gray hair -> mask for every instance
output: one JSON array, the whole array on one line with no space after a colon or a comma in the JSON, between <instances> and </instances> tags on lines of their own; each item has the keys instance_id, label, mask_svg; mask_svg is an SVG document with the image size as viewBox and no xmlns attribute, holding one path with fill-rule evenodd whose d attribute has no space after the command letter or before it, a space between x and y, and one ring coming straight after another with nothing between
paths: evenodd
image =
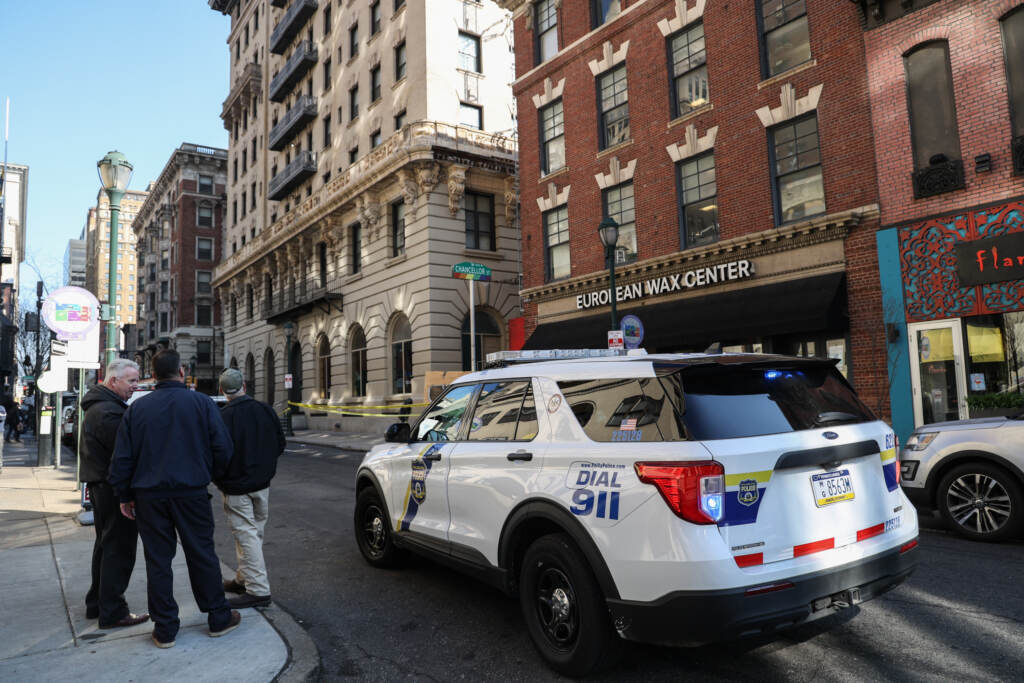
<instances>
[{"instance_id":1,"label":"gray hair","mask_svg":"<svg viewBox=\"0 0 1024 683\"><path fill-rule=\"evenodd\" d=\"M139 370L139 365L135 362L131 360L119 358L112 361L106 366L106 373L108 377L120 377L128 370L133 369L137 371Z\"/></svg>"}]
</instances>

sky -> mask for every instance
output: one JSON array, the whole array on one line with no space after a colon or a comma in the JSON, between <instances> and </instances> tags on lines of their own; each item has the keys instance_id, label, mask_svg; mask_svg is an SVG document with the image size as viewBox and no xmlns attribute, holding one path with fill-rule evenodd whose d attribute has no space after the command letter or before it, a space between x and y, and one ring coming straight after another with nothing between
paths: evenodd
<instances>
[{"instance_id":1,"label":"sky","mask_svg":"<svg viewBox=\"0 0 1024 683\"><path fill-rule=\"evenodd\" d=\"M4 98L11 99L7 162L29 165L25 260L21 267L22 299L34 297L38 269L48 285L63 285L63 257L69 239L78 239L100 187L95 163L109 151L120 150L135 167L129 189L144 190L150 181L156 180L173 151L183 142L226 148L229 140L219 115L229 89L229 54L227 42L231 19L210 9L206 0L54 0L48 2L0 0L0 39L5 47L0 73L0 126Z\"/></svg>"}]
</instances>

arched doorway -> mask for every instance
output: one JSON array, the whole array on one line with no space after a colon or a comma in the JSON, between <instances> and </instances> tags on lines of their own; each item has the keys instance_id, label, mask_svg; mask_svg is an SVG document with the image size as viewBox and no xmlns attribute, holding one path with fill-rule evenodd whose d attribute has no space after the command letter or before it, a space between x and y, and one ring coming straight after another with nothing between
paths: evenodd
<instances>
[{"instance_id":1,"label":"arched doorway","mask_svg":"<svg viewBox=\"0 0 1024 683\"><path fill-rule=\"evenodd\" d=\"M487 353L501 351L502 341L501 329L491 314L477 309L475 323L476 361L477 369L482 368ZM471 357L470 348L470 320L468 315L463 319L462 330L462 370L470 370Z\"/></svg>"},{"instance_id":2,"label":"arched doorway","mask_svg":"<svg viewBox=\"0 0 1024 683\"><path fill-rule=\"evenodd\" d=\"M275 397L276 374L275 370L274 355L272 350L268 348L265 352L264 357L264 370L265 392L264 399L266 403L272 406L274 405Z\"/></svg>"}]
</instances>

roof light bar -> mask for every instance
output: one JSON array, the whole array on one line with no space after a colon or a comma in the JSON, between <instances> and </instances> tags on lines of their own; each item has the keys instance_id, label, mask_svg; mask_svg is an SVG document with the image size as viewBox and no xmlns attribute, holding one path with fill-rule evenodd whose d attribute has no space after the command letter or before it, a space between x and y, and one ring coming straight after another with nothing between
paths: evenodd
<instances>
[{"instance_id":1,"label":"roof light bar","mask_svg":"<svg viewBox=\"0 0 1024 683\"><path fill-rule=\"evenodd\" d=\"M633 349L628 351L624 349L599 349L550 349L505 351L494 352L486 354L486 362L488 366L498 364L594 358L636 356L646 356L646 349Z\"/></svg>"}]
</instances>

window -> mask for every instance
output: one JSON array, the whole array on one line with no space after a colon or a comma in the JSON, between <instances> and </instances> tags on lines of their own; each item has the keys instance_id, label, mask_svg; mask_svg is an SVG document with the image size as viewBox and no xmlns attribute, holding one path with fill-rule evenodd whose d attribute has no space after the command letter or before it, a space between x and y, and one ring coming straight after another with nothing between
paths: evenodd
<instances>
[{"instance_id":1,"label":"window","mask_svg":"<svg viewBox=\"0 0 1024 683\"><path fill-rule=\"evenodd\" d=\"M350 59L354 57L358 54L359 48L358 27L358 23L351 25L349 32L349 53Z\"/></svg>"},{"instance_id":2,"label":"window","mask_svg":"<svg viewBox=\"0 0 1024 683\"><path fill-rule=\"evenodd\" d=\"M242 171L243 175L247 172L247 156L248 152L247 149L242 149Z\"/></svg>"},{"instance_id":3,"label":"window","mask_svg":"<svg viewBox=\"0 0 1024 683\"><path fill-rule=\"evenodd\" d=\"M251 184L251 194L250 192L251 201L250 208L255 211L256 207L256 183L254 180Z\"/></svg>"},{"instance_id":4,"label":"window","mask_svg":"<svg viewBox=\"0 0 1024 683\"><path fill-rule=\"evenodd\" d=\"M683 441L687 439L682 417L675 407L682 405L679 372L655 378L600 380L561 381L558 385L578 422L588 437L594 441L609 442L622 440L651 441Z\"/></svg>"},{"instance_id":5,"label":"window","mask_svg":"<svg viewBox=\"0 0 1024 683\"><path fill-rule=\"evenodd\" d=\"M370 6L370 31L371 35L375 35L379 33L381 29L381 19L380 2L377 0Z\"/></svg>"},{"instance_id":6,"label":"window","mask_svg":"<svg viewBox=\"0 0 1024 683\"><path fill-rule=\"evenodd\" d=\"M394 126L396 131L400 130L405 124L406 114L406 110L403 109L395 115L394 120Z\"/></svg>"},{"instance_id":7,"label":"window","mask_svg":"<svg viewBox=\"0 0 1024 683\"><path fill-rule=\"evenodd\" d=\"M361 225L357 223L350 227L351 270L351 274L358 274L361 270Z\"/></svg>"},{"instance_id":8,"label":"window","mask_svg":"<svg viewBox=\"0 0 1024 683\"><path fill-rule=\"evenodd\" d=\"M460 123L461 125L477 129L482 129L482 107L465 103L460 103Z\"/></svg>"},{"instance_id":9,"label":"window","mask_svg":"<svg viewBox=\"0 0 1024 683\"><path fill-rule=\"evenodd\" d=\"M478 73L482 71L481 67L480 50L480 37L461 31L458 36L458 67L464 70Z\"/></svg>"},{"instance_id":10,"label":"window","mask_svg":"<svg viewBox=\"0 0 1024 683\"><path fill-rule=\"evenodd\" d=\"M156 306L155 292L149 292L147 296L147 310L151 311L155 310Z\"/></svg>"},{"instance_id":11,"label":"window","mask_svg":"<svg viewBox=\"0 0 1024 683\"><path fill-rule=\"evenodd\" d=\"M252 285L247 285L246 291L247 301L247 316L250 321L254 318L254 289Z\"/></svg>"},{"instance_id":12,"label":"window","mask_svg":"<svg viewBox=\"0 0 1024 683\"><path fill-rule=\"evenodd\" d=\"M530 381L505 380L505 381L485 383L481 387L468 437L472 441L530 441L537 433L537 418Z\"/></svg>"},{"instance_id":13,"label":"window","mask_svg":"<svg viewBox=\"0 0 1024 683\"><path fill-rule=\"evenodd\" d=\"M487 354L501 350L502 342L500 327L491 315L481 310L477 310L475 321L475 334L476 370L482 369ZM470 350L470 320L468 314L464 318L462 325L462 370L470 370L471 357Z\"/></svg>"},{"instance_id":14,"label":"window","mask_svg":"<svg viewBox=\"0 0 1024 683\"><path fill-rule=\"evenodd\" d=\"M365 335L361 327L356 325L351 337L350 350L351 392L353 397L362 397L366 395L367 381L367 347Z\"/></svg>"},{"instance_id":15,"label":"window","mask_svg":"<svg viewBox=\"0 0 1024 683\"><path fill-rule=\"evenodd\" d=\"M332 64L332 59L326 58L323 64L323 87L324 91L330 90L332 86L331 70Z\"/></svg>"},{"instance_id":16,"label":"window","mask_svg":"<svg viewBox=\"0 0 1024 683\"><path fill-rule=\"evenodd\" d=\"M495 236L493 202L493 196L479 194L467 191L464 196L465 208L465 227L466 233L465 246L469 248L495 251Z\"/></svg>"},{"instance_id":17,"label":"window","mask_svg":"<svg viewBox=\"0 0 1024 683\"><path fill-rule=\"evenodd\" d=\"M325 37L330 34L332 27L332 2L328 0L323 12L323 33Z\"/></svg>"},{"instance_id":18,"label":"window","mask_svg":"<svg viewBox=\"0 0 1024 683\"><path fill-rule=\"evenodd\" d=\"M208 326L212 324L212 307L208 304L196 304L196 325L201 326Z\"/></svg>"},{"instance_id":19,"label":"window","mask_svg":"<svg viewBox=\"0 0 1024 683\"><path fill-rule=\"evenodd\" d=\"M201 227L213 227L213 208L206 206L200 206L198 209L197 225Z\"/></svg>"},{"instance_id":20,"label":"window","mask_svg":"<svg viewBox=\"0 0 1024 683\"><path fill-rule=\"evenodd\" d=\"M591 0L592 10L591 14L592 18L592 28L596 28L619 15L621 11L621 0Z\"/></svg>"},{"instance_id":21,"label":"window","mask_svg":"<svg viewBox=\"0 0 1024 683\"><path fill-rule=\"evenodd\" d=\"M200 294L210 294L212 291L212 273L209 271L196 271L196 291Z\"/></svg>"},{"instance_id":22,"label":"window","mask_svg":"<svg viewBox=\"0 0 1024 683\"><path fill-rule=\"evenodd\" d=\"M961 158L948 52L948 44L943 41L936 41L917 47L905 56L908 104L915 169L925 168L934 163Z\"/></svg>"},{"instance_id":23,"label":"window","mask_svg":"<svg viewBox=\"0 0 1024 683\"><path fill-rule=\"evenodd\" d=\"M214 190L213 177L208 175L199 175L198 190L200 194L213 194Z\"/></svg>"},{"instance_id":24,"label":"window","mask_svg":"<svg viewBox=\"0 0 1024 683\"><path fill-rule=\"evenodd\" d=\"M246 358L245 365L245 372L244 379L246 391L252 396L256 396L255 367L255 363L253 355L249 353Z\"/></svg>"},{"instance_id":25,"label":"window","mask_svg":"<svg viewBox=\"0 0 1024 683\"><path fill-rule=\"evenodd\" d=\"M349 150L349 165L355 164L358 158L359 151L358 146Z\"/></svg>"},{"instance_id":26,"label":"window","mask_svg":"<svg viewBox=\"0 0 1024 683\"><path fill-rule=\"evenodd\" d=\"M197 341L196 348L196 358L197 364L206 365L210 364L212 357L212 349L210 341Z\"/></svg>"},{"instance_id":27,"label":"window","mask_svg":"<svg viewBox=\"0 0 1024 683\"><path fill-rule=\"evenodd\" d=\"M323 123L323 145L325 149L330 148L332 143L331 136L331 115L327 114L324 118Z\"/></svg>"},{"instance_id":28,"label":"window","mask_svg":"<svg viewBox=\"0 0 1024 683\"><path fill-rule=\"evenodd\" d=\"M674 96L672 102L672 115L677 117L705 104L709 101L704 32L703 23L699 23L694 26L676 34L669 39L670 70L673 77Z\"/></svg>"},{"instance_id":29,"label":"window","mask_svg":"<svg viewBox=\"0 0 1024 683\"><path fill-rule=\"evenodd\" d=\"M196 241L197 249L196 258L199 260L213 260L213 240L210 238L197 238L197 243Z\"/></svg>"},{"instance_id":30,"label":"window","mask_svg":"<svg viewBox=\"0 0 1024 683\"><path fill-rule=\"evenodd\" d=\"M763 55L764 63L763 74L768 78L805 62L811 58L805 0L760 0L763 37Z\"/></svg>"},{"instance_id":31,"label":"window","mask_svg":"<svg viewBox=\"0 0 1024 683\"><path fill-rule=\"evenodd\" d=\"M160 332L168 332L168 312L160 312Z\"/></svg>"},{"instance_id":32,"label":"window","mask_svg":"<svg viewBox=\"0 0 1024 683\"><path fill-rule=\"evenodd\" d=\"M392 209L391 213L392 219L391 224L392 258L405 253L405 206L404 201L400 200L391 204Z\"/></svg>"},{"instance_id":33,"label":"window","mask_svg":"<svg viewBox=\"0 0 1024 683\"><path fill-rule=\"evenodd\" d=\"M326 287L327 283L328 269L328 263L327 244L321 241L317 246L319 285L321 287Z\"/></svg>"},{"instance_id":34,"label":"window","mask_svg":"<svg viewBox=\"0 0 1024 683\"><path fill-rule=\"evenodd\" d=\"M238 325L237 310L237 297L232 294L230 306L231 324L234 328Z\"/></svg>"},{"instance_id":35,"label":"window","mask_svg":"<svg viewBox=\"0 0 1024 683\"><path fill-rule=\"evenodd\" d=\"M541 151L541 168L543 174L548 174L563 168L565 164L565 151L563 105L560 99L544 107L540 111Z\"/></svg>"},{"instance_id":36,"label":"window","mask_svg":"<svg viewBox=\"0 0 1024 683\"><path fill-rule=\"evenodd\" d=\"M375 148L381 145L382 141L382 134L379 128L371 133L370 138L370 145L371 149Z\"/></svg>"},{"instance_id":37,"label":"window","mask_svg":"<svg viewBox=\"0 0 1024 683\"><path fill-rule=\"evenodd\" d=\"M393 9L395 13L396 12L401 8L405 6L405 0L394 0L394 5Z\"/></svg>"},{"instance_id":38,"label":"window","mask_svg":"<svg viewBox=\"0 0 1024 683\"><path fill-rule=\"evenodd\" d=\"M371 91L371 102L375 102L381 99L381 67L378 65L371 69L370 73Z\"/></svg>"},{"instance_id":39,"label":"window","mask_svg":"<svg viewBox=\"0 0 1024 683\"><path fill-rule=\"evenodd\" d=\"M694 247L715 242L719 239L716 172L713 154L707 154L679 163L679 186L683 231L682 248Z\"/></svg>"},{"instance_id":40,"label":"window","mask_svg":"<svg viewBox=\"0 0 1024 683\"><path fill-rule=\"evenodd\" d=\"M350 120L355 120L359 115L358 85L351 87L349 92L350 114Z\"/></svg>"},{"instance_id":41,"label":"window","mask_svg":"<svg viewBox=\"0 0 1024 683\"><path fill-rule=\"evenodd\" d=\"M1019 7L1004 17L1001 21L1005 60L1006 77L1008 85L1012 131L1012 135L1016 138L1024 137L1024 8ZM1024 168L1018 168L1017 172L1024 172ZM1019 161L1024 163L1024 155Z\"/></svg>"},{"instance_id":42,"label":"window","mask_svg":"<svg viewBox=\"0 0 1024 683\"><path fill-rule=\"evenodd\" d=\"M169 266L169 250L165 249L161 251L161 261L160 266L161 270L168 270Z\"/></svg>"},{"instance_id":43,"label":"window","mask_svg":"<svg viewBox=\"0 0 1024 683\"><path fill-rule=\"evenodd\" d=\"M395 82L399 81L406 77L406 44L404 40L394 48L395 74Z\"/></svg>"},{"instance_id":44,"label":"window","mask_svg":"<svg viewBox=\"0 0 1024 683\"><path fill-rule=\"evenodd\" d=\"M274 405L275 395L275 381L276 377L274 357L273 351L268 347L264 354L264 381L266 386L265 393L265 402L271 405Z\"/></svg>"},{"instance_id":45,"label":"window","mask_svg":"<svg viewBox=\"0 0 1024 683\"><path fill-rule=\"evenodd\" d=\"M540 0L534 4L534 18L535 24L534 28L535 40L535 62L539 64L553 57L558 51L557 20L557 9L556 0Z\"/></svg>"},{"instance_id":46,"label":"window","mask_svg":"<svg viewBox=\"0 0 1024 683\"><path fill-rule=\"evenodd\" d=\"M391 350L392 394L404 394L412 392L412 376L413 368L411 327L407 317L400 314L395 322L392 333Z\"/></svg>"},{"instance_id":47,"label":"window","mask_svg":"<svg viewBox=\"0 0 1024 683\"><path fill-rule=\"evenodd\" d=\"M600 147L603 149L628 140L630 136L626 66L622 64L598 77L600 134Z\"/></svg>"},{"instance_id":48,"label":"window","mask_svg":"<svg viewBox=\"0 0 1024 683\"><path fill-rule=\"evenodd\" d=\"M318 394L321 399L330 399L331 372L331 366L330 345L326 335L321 335L317 344L317 386Z\"/></svg>"},{"instance_id":49,"label":"window","mask_svg":"<svg viewBox=\"0 0 1024 683\"><path fill-rule=\"evenodd\" d=\"M463 422L463 417L469 405L472 396L476 393L477 385L459 385L450 389L420 418L413 430L412 441L431 442L444 442L454 440L458 438Z\"/></svg>"},{"instance_id":50,"label":"window","mask_svg":"<svg viewBox=\"0 0 1024 683\"><path fill-rule=\"evenodd\" d=\"M778 220L784 223L823 213L825 205L816 115L812 115L770 129Z\"/></svg>"},{"instance_id":51,"label":"window","mask_svg":"<svg viewBox=\"0 0 1024 683\"><path fill-rule=\"evenodd\" d=\"M169 300L169 282L165 280L160 282L160 301L165 302Z\"/></svg>"},{"instance_id":52,"label":"window","mask_svg":"<svg viewBox=\"0 0 1024 683\"><path fill-rule=\"evenodd\" d=\"M619 231L617 245L615 249L615 260L616 264L628 263L636 260L638 251L635 221L634 196L634 190L632 182L629 182L604 190L602 194L605 215L614 219L619 224Z\"/></svg>"},{"instance_id":53,"label":"window","mask_svg":"<svg viewBox=\"0 0 1024 683\"><path fill-rule=\"evenodd\" d=\"M237 224L238 218L238 214L237 199L232 201L232 219L233 225Z\"/></svg>"},{"instance_id":54,"label":"window","mask_svg":"<svg viewBox=\"0 0 1024 683\"><path fill-rule=\"evenodd\" d=\"M244 219L247 212L247 194L244 190L241 194L241 200L240 204L241 208L241 214Z\"/></svg>"},{"instance_id":55,"label":"window","mask_svg":"<svg viewBox=\"0 0 1024 683\"><path fill-rule=\"evenodd\" d=\"M546 261L546 273L548 281L569 277L571 272L568 221L568 211L566 206L562 206L543 214Z\"/></svg>"}]
</instances>

